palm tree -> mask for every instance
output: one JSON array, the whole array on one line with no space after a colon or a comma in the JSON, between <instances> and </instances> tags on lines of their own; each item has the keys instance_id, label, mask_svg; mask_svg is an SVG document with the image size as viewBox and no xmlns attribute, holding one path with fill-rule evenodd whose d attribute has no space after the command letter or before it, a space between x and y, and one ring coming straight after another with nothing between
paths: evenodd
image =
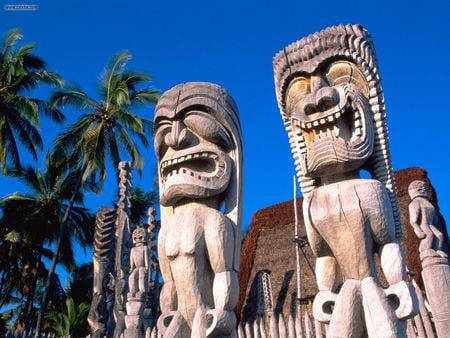
<instances>
[{"instance_id":1,"label":"palm tree","mask_svg":"<svg viewBox=\"0 0 450 338\"><path fill-rule=\"evenodd\" d=\"M74 197L73 187L80 173L68 171L65 165L55 163L48 153L45 163L47 167L42 171L29 167L9 170L9 175L18 178L29 188L26 194L14 193L0 199L0 206L3 216L0 220L1 237L0 244L0 255L2 264L0 268L1 283L0 290L4 291L5 303L13 293L19 293L26 297L24 329L28 329L29 321L33 307L34 297L38 280L44 280L47 271L42 261L43 257L50 259L54 258L54 252L47 248L57 240L60 231L62 216L69 207L68 202L72 197L76 204L82 204L83 198L82 190L78 190ZM60 256L60 262L69 269L73 269L75 265L73 247L72 243L74 238L84 249L92 244L94 217L86 208L75 204L67 221L70 231L65 231L64 244ZM89 181L84 184L84 189L94 190L95 186ZM49 283L55 283L54 277ZM16 289L10 287L14 285Z\"/></svg>"},{"instance_id":2,"label":"palm tree","mask_svg":"<svg viewBox=\"0 0 450 338\"><path fill-rule=\"evenodd\" d=\"M43 83L54 86L61 86L63 82L60 76L53 72L46 71L46 64L42 59L32 54L34 47L33 43L16 48L16 43L23 37L17 28L8 32L4 37L0 52L0 166L5 175L7 168L7 163L11 162L14 167L20 167L19 145L16 139L32 155L35 160L37 159L37 150L42 150L43 142L38 130L40 126L40 115L46 116L58 123L62 123L66 119L60 111L43 100L28 97L22 94L36 88Z\"/></svg>"},{"instance_id":3,"label":"palm tree","mask_svg":"<svg viewBox=\"0 0 450 338\"><path fill-rule=\"evenodd\" d=\"M46 323L46 330L57 335L59 337L83 337L90 333L89 332L86 320L90 307L90 303L84 302L77 305L71 297L67 297L65 302L66 306L63 312L56 310L51 311L47 314L45 319Z\"/></svg>"},{"instance_id":4,"label":"palm tree","mask_svg":"<svg viewBox=\"0 0 450 338\"><path fill-rule=\"evenodd\" d=\"M144 72L132 71L126 71L125 67L131 56L130 52L123 51L115 55L108 64L103 73L100 80L100 99L96 100L77 87L69 86L54 93L51 99L53 107L71 105L85 112L80 118L60 135L56 139L54 147L54 153L57 158L79 169L80 174L77 183L73 186L74 194L81 188L88 177L97 177L100 184L104 181L106 174L106 159L110 159L116 168L123 155L129 156L138 172L142 172L143 160L134 138L137 138L144 147L150 146L146 135L150 135L152 125L150 120L140 117L132 112L133 109L143 105L154 104L159 96L159 92L152 88L140 88L142 84L151 80L150 76ZM51 278L55 268L71 209L70 204L63 219L59 238L55 247L54 256L49 269L49 273L36 328L38 334L41 330L44 314L47 304Z\"/></svg>"}]
</instances>

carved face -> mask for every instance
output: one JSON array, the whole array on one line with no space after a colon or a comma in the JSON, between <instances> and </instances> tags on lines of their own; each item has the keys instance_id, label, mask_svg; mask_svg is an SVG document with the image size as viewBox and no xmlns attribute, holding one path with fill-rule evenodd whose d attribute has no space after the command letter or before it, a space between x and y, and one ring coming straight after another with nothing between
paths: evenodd
<instances>
[{"instance_id":1,"label":"carved face","mask_svg":"<svg viewBox=\"0 0 450 338\"><path fill-rule=\"evenodd\" d=\"M416 180L416 181L411 182L408 188L408 192L411 199L413 199L417 197L423 197L428 199L429 197L429 191L428 186L424 183L426 182Z\"/></svg>"},{"instance_id":2,"label":"carved face","mask_svg":"<svg viewBox=\"0 0 450 338\"><path fill-rule=\"evenodd\" d=\"M142 243L143 244L147 244L147 233L145 229L143 228L138 228L134 230L132 236L133 244L138 244Z\"/></svg>"},{"instance_id":3,"label":"carved face","mask_svg":"<svg viewBox=\"0 0 450 338\"><path fill-rule=\"evenodd\" d=\"M290 81L285 98L287 112L292 120L292 125L296 134L303 139L302 143L304 156L302 165L306 174L313 177L326 176L356 170L368 159L372 152L374 135L372 117L368 100L368 86L363 74L356 64L346 60L336 60L323 63L311 73L298 74Z\"/></svg>"},{"instance_id":4,"label":"carved face","mask_svg":"<svg viewBox=\"0 0 450 338\"><path fill-rule=\"evenodd\" d=\"M232 170L231 159L227 153L232 147L232 142L226 130L213 115L206 106L188 106L187 109L177 112L173 110L161 109L155 113L155 149L159 161L160 184L161 193L160 203L164 206L174 205L183 198L204 198L220 194L227 188Z\"/></svg>"}]
</instances>

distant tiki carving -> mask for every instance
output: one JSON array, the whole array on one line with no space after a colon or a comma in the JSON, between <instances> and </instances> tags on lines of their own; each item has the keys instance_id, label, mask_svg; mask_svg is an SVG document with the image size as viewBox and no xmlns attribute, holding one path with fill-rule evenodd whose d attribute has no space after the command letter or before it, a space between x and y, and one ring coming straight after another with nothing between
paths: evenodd
<instances>
[{"instance_id":1,"label":"distant tiki carving","mask_svg":"<svg viewBox=\"0 0 450 338\"><path fill-rule=\"evenodd\" d=\"M447 252L443 251L445 238L441 231L442 227L438 211L430 201L430 192L428 186L422 181L412 181L408 187L408 191L411 201L409 207L410 223L421 242L419 246L420 257L422 265L422 277L425 287L426 294L431 307L434 322L438 337L444 337L448 336L450 327L450 269Z\"/></svg>"},{"instance_id":2,"label":"distant tiki carving","mask_svg":"<svg viewBox=\"0 0 450 338\"><path fill-rule=\"evenodd\" d=\"M93 338L111 337L114 329L115 324L113 315L114 299L114 272L115 230L116 211L111 208L103 207L99 209L97 214L94 238L93 259L94 274L93 297L90 310L88 317L88 322L91 328Z\"/></svg>"},{"instance_id":3,"label":"distant tiki carving","mask_svg":"<svg viewBox=\"0 0 450 338\"><path fill-rule=\"evenodd\" d=\"M359 25L342 25L325 29L300 40L281 50L274 58L275 82L278 102L294 156L297 174L304 198L303 207L306 228L310 245L316 257L316 275L319 291L314 300L313 310L316 320L330 323L327 335L331 337L405 337L406 320L417 312L417 300L413 289L405 280L406 272L403 254L399 244L402 236L393 174L389 150L383 93L372 40L368 32ZM375 265L375 253L380 254L382 270L389 285L387 289L381 287ZM336 278L339 268L344 279L339 292ZM366 170L371 175L371 179L362 179L359 175L361 170Z\"/></svg>"},{"instance_id":4,"label":"distant tiki carving","mask_svg":"<svg viewBox=\"0 0 450 338\"><path fill-rule=\"evenodd\" d=\"M158 251L161 271L164 281L160 296L162 314L158 321L158 335L165 337L236 337L236 318L234 310L238 297L238 282L237 273L239 266L241 209L242 161L241 129L235 102L223 88L210 83L193 82L179 85L164 93L157 104L154 120L155 134L155 148L158 160L161 213L161 227L158 243Z\"/></svg>"}]
</instances>

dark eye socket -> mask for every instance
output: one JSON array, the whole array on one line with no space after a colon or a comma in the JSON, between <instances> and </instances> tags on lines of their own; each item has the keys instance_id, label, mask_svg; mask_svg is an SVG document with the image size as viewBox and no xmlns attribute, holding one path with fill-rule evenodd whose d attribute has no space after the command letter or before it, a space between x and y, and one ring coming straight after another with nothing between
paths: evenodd
<instances>
[{"instance_id":1,"label":"dark eye socket","mask_svg":"<svg viewBox=\"0 0 450 338\"><path fill-rule=\"evenodd\" d=\"M160 158L163 156L167 149L167 147L164 142L164 138L167 133L170 132L172 123L170 120L165 120L160 122L156 125L154 137L154 143L156 155Z\"/></svg>"}]
</instances>

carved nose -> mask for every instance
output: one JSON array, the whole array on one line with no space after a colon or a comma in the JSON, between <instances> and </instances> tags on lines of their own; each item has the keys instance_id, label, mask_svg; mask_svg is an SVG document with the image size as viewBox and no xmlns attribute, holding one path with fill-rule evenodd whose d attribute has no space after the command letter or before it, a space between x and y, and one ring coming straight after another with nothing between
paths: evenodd
<instances>
[{"instance_id":1,"label":"carved nose","mask_svg":"<svg viewBox=\"0 0 450 338\"><path fill-rule=\"evenodd\" d=\"M186 144L188 140L187 130L182 121L175 120L172 125L172 127L170 133L166 134L165 139L165 141L166 145L170 147L175 149L179 149L186 145Z\"/></svg>"},{"instance_id":2,"label":"carved nose","mask_svg":"<svg viewBox=\"0 0 450 338\"><path fill-rule=\"evenodd\" d=\"M312 114L318 112L322 112L327 110L335 106L339 103L339 97L338 93L335 88L326 86L328 87L322 87L315 92L313 92L307 96L304 100L304 110L306 114Z\"/></svg>"},{"instance_id":3,"label":"carved nose","mask_svg":"<svg viewBox=\"0 0 450 338\"><path fill-rule=\"evenodd\" d=\"M310 80L311 92L312 93L313 93L317 92L320 88L328 86L324 79L321 75L312 75Z\"/></svg>"}]
</instances>

